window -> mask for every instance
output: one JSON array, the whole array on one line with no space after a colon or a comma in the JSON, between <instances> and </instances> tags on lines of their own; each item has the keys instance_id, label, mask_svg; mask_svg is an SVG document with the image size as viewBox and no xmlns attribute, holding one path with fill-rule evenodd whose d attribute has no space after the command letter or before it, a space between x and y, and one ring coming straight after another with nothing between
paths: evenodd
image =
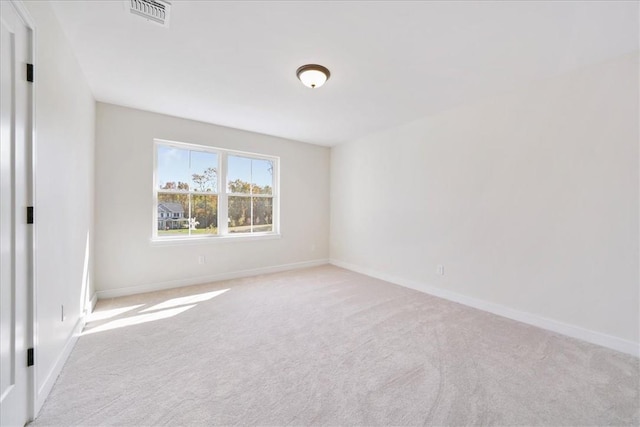
<instances>
[{"instance_id":1,"label":"window","mask_svg":"<svg viewBox=\"0 0 640 427\"><path fill-rule=\"evenodd\" d=\"M277 197L278 157L246 153L189 144L155 140L155 153L153 238L159 240L250 235L272 235L278 232L278 209Z\"/></svg>"},{"instance_id":2,"label":"window","mask_svg":"<svg viewBox=\"0 0 640 427\"><path fill-rule=\"evenodd\" d=\"M227 184L228 198L229 233L273 232L273 160L258 159L245 156L229 155L228 160Z\"/></svg>"}]
</instances>

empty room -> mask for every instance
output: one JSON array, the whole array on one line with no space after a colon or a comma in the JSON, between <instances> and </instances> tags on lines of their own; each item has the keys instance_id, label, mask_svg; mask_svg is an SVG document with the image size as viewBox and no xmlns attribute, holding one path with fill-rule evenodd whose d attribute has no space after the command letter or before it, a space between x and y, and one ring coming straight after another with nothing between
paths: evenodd
<instances>
[{"instance_id":1,"label":"empty room","mask_svg":"<svg viewBox=\"0 0 640 427\"><path fill-rule=\"evenodd\" d=\"M0 426L382 425L637 426L640 420L640 1L185 1L175 0L51 1L1 0L0 295Z\"/></svg>"}]
</instances>

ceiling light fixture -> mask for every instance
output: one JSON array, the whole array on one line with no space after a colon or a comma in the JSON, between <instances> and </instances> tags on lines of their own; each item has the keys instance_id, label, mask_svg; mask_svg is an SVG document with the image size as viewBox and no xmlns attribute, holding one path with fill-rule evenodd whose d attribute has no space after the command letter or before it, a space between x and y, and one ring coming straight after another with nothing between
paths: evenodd
<instances>
[{"instance_id":1,"label":"ceiling light fixture","mask_svg":"<svg viewBox=\"0 0 640 427\"><path fill-rule=\"evenodd\" d=\"M325 67L321 65L313 64L309 64L301 66L297 69L296 74L299 80L306 86L313 89L321 87L330 77L330 71Z\"/></svg>"}]
</instances>

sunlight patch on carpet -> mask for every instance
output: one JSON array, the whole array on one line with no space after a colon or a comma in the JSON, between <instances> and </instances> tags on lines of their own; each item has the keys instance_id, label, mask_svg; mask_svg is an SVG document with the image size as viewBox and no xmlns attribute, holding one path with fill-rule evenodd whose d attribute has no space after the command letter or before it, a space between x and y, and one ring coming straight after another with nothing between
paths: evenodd
<instances>
[{"instance_id":1,"label":"sunlight patch on carpet","mask_svg":"<svg viewBox=\"0 0 640 427\"><path fill-rule=\"evenodd\" d=\"M121 328L145 323L169 318L173 317L186 311L196 306L196 304L186 306L158 311L152 313L142 314L131 317L115 320L91 329L85 330L82 335L86 335Z\"/></svg>"},{"instance_id":2,"label":"sunlight patch on carpet","mask_svg":"<svg viewBox=\"0 0 640 427\"><path fill-rule=\"evenodd\" d=\"M125 307L111 309L107 310L95 311L88 316L87 322L92 322L104 320L112 318L120 315L129 311L132 311L145 305L143 304L134 305Z\"/></svg>"},{"instance_id":3,"label":"sunlight patch on carpet","mask_svg":"<svg viewBox=\"0 0 640 427\"><path fill-rule=\"evenodd\" d=\"M143 310L140 312L142 313L171 308L184 305L193 304L209 300L226 292L230 290L228 289L221 290L177 298L173 298Z\"/></svg>"}]
</instances>

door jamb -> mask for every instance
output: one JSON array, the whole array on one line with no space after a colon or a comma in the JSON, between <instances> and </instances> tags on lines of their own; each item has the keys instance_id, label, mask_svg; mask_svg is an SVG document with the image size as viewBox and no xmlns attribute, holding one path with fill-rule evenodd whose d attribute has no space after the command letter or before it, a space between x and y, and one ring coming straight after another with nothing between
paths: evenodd
<instances>
[{"instance_id":1,"label":"door jamb","mask_svg":"<svg viewBox=\"0 0 640 427\"><path fill-rule=\"evenodd\" d=\"M37 347L36 285L36 225L35 220L30 229L27 247L29 252L27 262L28 266L27 287L27 348L34 348L34 365L28 369L27 386L27 400L28 414L31 420L35 419L40 408L36 408L37 396L37 384L36 365L38 356ZM28 206L35 206L36 160L35 152L36 130L36 96L37 74L28 89L29 116L27 119L28 127L25 132L27 148L26 152L29 157L26 162L28 181L26 185ZM11 3L28 30L28 48L29 63L34 64L36 56L36 29L35 22L22 0L11 0Z\"/></svg>"}]
</instances>

